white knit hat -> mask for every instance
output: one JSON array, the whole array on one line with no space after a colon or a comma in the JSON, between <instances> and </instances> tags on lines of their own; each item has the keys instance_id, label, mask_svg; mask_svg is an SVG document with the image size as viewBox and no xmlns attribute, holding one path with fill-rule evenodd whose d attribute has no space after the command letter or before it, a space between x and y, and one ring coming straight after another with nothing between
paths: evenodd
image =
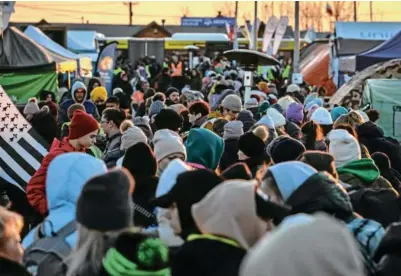
<instances>
[{"instance_id":1,"label":"white knit hat","mask_svg":"<svg viewBox=\"0 0 401 276\"><path fill-rule=\"evenodd\" d=\"M330 140L329 151L335 158L335 163L337 168L343 166L348 163L352 161L361 159L361 152L359 144L355 137L350 134L345 130L341 129L337 129L331 131L328 136L329 140Z\"/></svg>"},{"instance_id":2,"label":"white knit hat","mask_svg":"<svg viewBox=\"0 0 401 276\"><path fill-rule=\"evenodd\" d=\"M277 105L278 104L282 107L285 112L288 108L290 104L296 102L291 96L286 96L281 98L277 101Z\"/></svg>"},{"instance_id":3,"label":"white knit hat","mask_svg":"<svg viewBox=\"0 0 401 276\"><path fill-rule=\"evenodd\" d=\"M310 119L311 121L315 121L317 124L322 125L329 125L333 124L333 121L331 116L328 110L322 107L318 107L313 113Z\"/></svg>"},{"instance_id":4,"label":"white knit hat","mask_svg":"<svg viewBox=\"0 0 401 276\"><path fill-rule=\"evenodd\" d=\"M232 121L227 123L224 125L224 129L223 140L232 139L238 138L237 139L244 134L243 127L243 123L240 121Z\"/></svg>"},{"instance_id":5,"label":"white knit hat","mask_svg":"<svg viewBox=\"0 0 401 276\"><path fill-rule=\"evenodd\" d=\"M288 93L300 92L300 87L296 84L292 84L288 86L286 90L287 94Z\"/></svg>"},{"instance_id":6,"label":"white knit hat","mask_svg":"<svg viewBox=\"0 0 401 276\"><path fill-rule=\"evenodd\" d=\"M259 106L259 104L257 100L258 99L252 98L250 98L245 102L244 107L246 109L254 108Z\"/></svg>"},{"instance_id":7,"label":"white knit hat","mask_svg":"<svg viewBox=\"0 0 401 276\"><path fill-rule=\"evenodd\" d=\"M275 127L277 128L278 127L285 126L286 124L286 120L284 116L278 111L274 108L268 108L266 114L268 116L272 119L273 122Z\"/></svg>"},{"instance_id":8,"label":"white knit hat","mask_svg":"<svg viewBox=\"0 0 401 276\"><path fill-rule=\"evenodd\" d=\"M25 106L23 112L23 113L25 116L28 115L33 115L39 112L40 110L39 106L38 106L37 102L28 102Z\"/></svg>"},{"instance_id":9,"label":"white knit hat","mask_svg":"<svg viewBox=\"0 0 401 276\"><path fill-rule=\"evenodd\" d=\"M132 146L140 142L147 143L147 138L146 136L140 128L136 126L131 126L122 134L121 141L121 150L126 150Z\"/></svg>"},{"instance_id":10,"label":"white knit hat","mask_svg":"<svg viewBox=\"0 0 401 276\"><path fill-rule=\"evenodd\" d=\"M153 141L154 147L154 152L156 159L158 163L162 160L170 155L174 154L179 153L183 154L186 160L186 149L181 139L178 134L170 130L166 129L156 131L154 135Z\"/></svg>"},{"instance_id":11,"label":"white knit hat","mask_svg":"<svg viewBox=\"0 0 401 276\"><path fill-rule=\"evenodd\" d=\"M368 116L364 111L360 110L356 110L357 113L363 118L363 122L365 123L370 121L369 117Z\"/></svg>"}]
</instances>

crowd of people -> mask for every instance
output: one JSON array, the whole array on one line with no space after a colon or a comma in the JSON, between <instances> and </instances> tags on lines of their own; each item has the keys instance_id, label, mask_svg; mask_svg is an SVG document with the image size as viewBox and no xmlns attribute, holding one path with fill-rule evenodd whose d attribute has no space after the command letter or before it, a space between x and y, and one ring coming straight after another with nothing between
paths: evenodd
<instances>
[{"instance_id":1,"label":"crowd of people","mask_svg":"<svg viewBox=\"0 0 401 276\"><path fill-rule=\"evenodd\" d=\"M30 99L22 112L38 133L52 145L27 187L27 199L35 215L17 214L4 208L0 208L0 275L46 275L179 276L183 275L300 276L373 276L396 275L401 267L400 221L401 147L398 141L386 136L376 122L381 114L375 110L349 110L343 106L327 107L318 92L303 86L271 82L256 74L250 97L246 97L242 70L231 66L223 56L191 71L190 78L183 77L179 58L175 57L157 71L134 80L122 69L116 70L111 95L107 92L100 79L92 78L86 86L80 79L73 82L71 89L62 88L56 93L44 91L38 99ZM6 194L2 201L4 206L10 205Z\"/></svg>"}]
</instances>

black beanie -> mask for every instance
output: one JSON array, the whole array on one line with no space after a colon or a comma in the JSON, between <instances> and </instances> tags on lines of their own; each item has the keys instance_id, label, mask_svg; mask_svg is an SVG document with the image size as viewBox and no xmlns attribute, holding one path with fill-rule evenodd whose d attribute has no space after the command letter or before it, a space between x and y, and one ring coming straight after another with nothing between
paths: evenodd
<instances>
[{"instance_id":1,"label":"black beanie","mask_svg":"<svg viewBox=\"0 0 401 276\"><path fill-rule=\"evenodd\" d=\"M225 169L221 174L221 175L225 180L238 179L249 180L253 179L252 174L247 165L243 163L236 163Z\"/></svg>"},{"instance_id":2,"label":"black beanie","mask_svg":"<svg viewBox=\"0 0 401 276\"><path fill-rule=\"evenodd\" d=\"M158 130L164 129L168 129L172 131L178 131L181 127L182 129L183 121L183 117L173 110L171 109L163 109L155 116L155 120L154 122L157 129Z\"/></svg>"},{"instance_id":3,"label":"black beanie","mask_svg":"<svg viewBox=\"0 0 401 276\"><path fill-rule=\"evenodd\" d=\"M305 146L299 141L290 137L286 137L284 138L279 139L276 141L272 141L273 144L270 151L271 158L274 164L276 164L288 161L294 161L298 159L298 157L306 151Z\"/></svg>"},{"instance_id":4,"label":"black beanie","mask_svg":"<svg viewBox=\"0 0 401 276\"><path fill-rule=\"evenodd\" d=\"M251 158L252 157L256 157L263 156L265 151L265 144L262 139L258 137L252 132L247 132L240 137L238 143L238 148L247 156Z\"/></svg>"},{"instance_id":5,"label":"black beanie","mask_svg":"<svg viewBox=\"0 0 401 276\"><path fill-rule=\"evenodd\" d=\"M76 219L79 223L89 229L104 232L124 229L133 225L133 213L134 211L132 199L132 195L134 188L134 180L125 169L108 171L110 172L95 177L91 179L85 184L77 202Z\"/></svg>"},{"instance_id":6,"label":"black beanie","mask_svg":"<svg viewBox=\"0 0 401 276\"><path fill-rule=\"evenodd\" d=\"M148 144L140 142L127 149L122 164L122 166L128 170L134 178L148 177L155 176L157 171L157 164L156 159L152 150Z\"/></svg>"},{"instance_id":7,"label":"black beanie","mask_svg":"<svg viewBox=\"0 0 401 276\"><path fill-rule=\"evenodd\" d=\"M169 87L166 91L165 94L166 98L169 98L170 95L175 92L179 93L179 90L177 88L173 87Z\"/></svg>"}]
</instances>

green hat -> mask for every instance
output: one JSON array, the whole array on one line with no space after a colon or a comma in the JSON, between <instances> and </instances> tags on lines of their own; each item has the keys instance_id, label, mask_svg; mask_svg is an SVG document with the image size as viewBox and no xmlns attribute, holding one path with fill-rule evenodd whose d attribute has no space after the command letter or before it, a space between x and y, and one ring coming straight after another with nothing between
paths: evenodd
<instances>
[{"instance_id":1,"label":"green hat","mask_svg":"<svg viewBox=\"0 0 401 276\"><path fill-rule=\"evenodd\" d=\"M257 110L257 114L262 114L266 112L270 105L267 101L263 101L259 106Z\"/></svg>"}]
</instances>

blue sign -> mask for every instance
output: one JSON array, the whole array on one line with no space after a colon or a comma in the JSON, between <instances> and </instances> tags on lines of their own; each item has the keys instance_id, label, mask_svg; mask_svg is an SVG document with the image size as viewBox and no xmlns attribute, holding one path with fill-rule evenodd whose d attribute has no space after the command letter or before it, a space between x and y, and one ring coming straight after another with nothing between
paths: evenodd
<instances>
[{"instance_id":1,"label":"blue sign","mask_svg":"<svg viewBox=\"0 0 401 276\"><path fill-rule=\"evenodd\" d=\"M112 87L113 75L115 64L115 55L118 43L116 42L111 42L105 46L99 54L96 66L96 72L98 72L100 77L103 81L105 87L108 92L109 95L112 95Z\"/></svg>"},{"instance_id":2,"label":"blue sign","mask_svg":"<svg viewBox=\"0 0 401 276\"><path fill-rule=\"evenodd\" d=\"M236 19L231 17L215 17L211 18L205 17L182 17L181 20L181 26L185 26L204 27L224 27L226 26L226 22L228 22L230 26L234 26L236 21Z\"/></svg>"}]
</instances>

